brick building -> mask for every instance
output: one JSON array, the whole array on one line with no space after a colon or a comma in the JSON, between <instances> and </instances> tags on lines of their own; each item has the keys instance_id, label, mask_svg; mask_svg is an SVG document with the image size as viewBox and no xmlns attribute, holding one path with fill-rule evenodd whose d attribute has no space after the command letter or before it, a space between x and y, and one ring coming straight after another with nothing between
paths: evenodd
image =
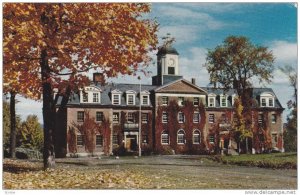
<instances>
[{"instance_id":1,"label":"brick building","mask_svg":"<svg viewBox=\"0 0 300 195\"><path fill-rule=\"evenodd\" d=\"M101 75L96 72L90 85L76 93L72 93L67 101L66 106L60 108L64 97L59 98L57 107L60 112L58 116L58 130L56 138L57 156L82 155L87 155L92 152L88 149L83 129L79 130L80 125L84 124L87 116L100 126L92 134L93 155L110 154L119 150L137 153L140 139L142 152L147 153L153 152L163 154L177 153L192 154L201 154L221 152L235 153L240 148L247 143L250 151L257 153L263 152L267 149L276 149L283 151L283 129L282 115L283 109L273 90L269 88L254 88L249 91L254 103L251 109L252 117L252 130L253 136L248 141L237 144L233 136L232 123L234 119L234 102L237 95L234 90L225 91L219 88L198 87L195 83L195 78L188 82L179 73L179 54L170 44L160 48L157 54L157 75L152 78L152 85L126 84L115 83L102 86L97 82ZM139 126L141 126L141 136L139 132Z\"/></svg>"}]
</instances>

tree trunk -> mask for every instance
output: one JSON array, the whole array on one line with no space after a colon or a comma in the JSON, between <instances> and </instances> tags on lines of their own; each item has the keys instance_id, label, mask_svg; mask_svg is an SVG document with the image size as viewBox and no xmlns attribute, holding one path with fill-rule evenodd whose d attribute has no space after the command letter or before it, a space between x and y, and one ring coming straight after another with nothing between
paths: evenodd
<instances>
[{"instance_id":1,"label":"tree trunk","mask_svg":"<svg viewBox=\"0 0 300 195\"><path fill-rule=\"evenodd\" d=\"M16 121L15 104L15 97L16 93L12 91L10 93L11 97L10 95L10 154L11 158L15 158L16 156L15 152L16 146Z\"/></svg>"},{"instance_id":2,"label":"tree trunk","mask_svg":"<svg viewBox=\"0 0 300 195\"><path fill-rule=\"evenodd\" d=\"M250 153L247 151L249 151L248 146L248 137L246 137L246 154Z\"/></svg>"},{"instance_id":3,"label":"tree trunk","mask_svg":"<svg viewBox=\"0 0 300 195\"><path fill-rule=\"evenodd\" d=\"M54 168L55 162L54 157L55 159L54 144L55 116L55 107L52 94L53 93L50 78L50 71L51 73L48 63L48 59L46 50L42 50L41 55L41 59L40 63L41 69L42 82L43 98L43 110L44 132L44 146L43 157L44 169L50 168Z\"/></svg>"}]
</instances>

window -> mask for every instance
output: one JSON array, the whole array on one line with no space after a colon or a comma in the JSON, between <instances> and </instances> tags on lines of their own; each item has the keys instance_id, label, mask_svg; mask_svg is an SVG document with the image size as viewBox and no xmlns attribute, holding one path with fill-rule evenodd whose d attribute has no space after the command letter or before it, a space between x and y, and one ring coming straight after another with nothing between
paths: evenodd
<instances>
[{"instance_id":1,"label":"window","mask_svg":"<svg viewBox=\"0 0 300 195\"><path fill-rule=\"evenodd\" d=\"M141 119L142 117L142 123L148 123L148 113L142 113Z\"/></svg>"},{"instance_id":2,"label":"window","mask_svg":"<svg viewBox=\"0 0 300 195\"><path fill-rule=\"evenodd\" d=\"M209 114L209 123L214 123L215 121L215 119L214 114Z\"/></svg>"},{"instance_id":3,"label":"window","mask_svg":"<svg viewBox=\"0 0 300 195\"><path fill-rule=\"evenodd\" d=\"M199 123L200 119L200 114L198 112L194 112L193 117L193 123Z\"/></svg>"},{"instance_id":4,"label":"window","mask_svg":"<svg viewBox=\"0 0 300 195\"><path fill-rule=\"evenodd\" d=\"M197 130L196 129L193 133L193 144L200 144L200 132Z\"/></svg>"},{"instance_id":5,"label":"window","mask_svg":"<svg viewBox=\"0 0 300 195\"><path fill-rule=\"evenodd\" d=\"M276 123L277 119L276 114L272 114L271 117L271 119L272 123Z\"/></svg>"},{"instance_id":6,"label":"window","mask_svg":"<svg viewBox=\"0 0 300 195\"><path fill-rule=\"evenodd\" d=\"M101 135L96 135L96 146L103 146L103 136Z\"/></svg>"},{"instance_id":7,"label":"window","mask_svg":"<svg viewBox=\"0 0 300 195\"><path fill-rule=\"evenodd\" d=\"M115 112L113 114L113 123L119 123L119 113Z\"/></svg>"},{"instance_id":8,"label":"window","mask_svg":"<svg viewBox=\"0 0 300 195\"><path fill-rule=\"evenodd\" d=\"M82 92L83 94L83 102L88 102L88 93L84 92Z\"/></svg>"},{"instance_id":9,"label":"window","mask_svg":"<svg viewBox=\"0 0 300 195\"><path fill-rule=\"evenodd\" d=\"M214 135L210 135L209 138L209 142L211 143L215 143L215 139Z\"/></svg>"},{"instance_id":10,"label":"window","mask_svg":"<svg viewBox=\"0 0 300 195\"><path fill-rule=\"evenodd\" d=\"M120 105L120 95L118 94L114 94L113 97L113 105Z\"/></svg>"},{"instance_id":11,"label":"window","mask_svg":"<svg viewBox=\"0 0 300 195\"><path fill-rule=\"evenodd\" d=\"M113 140L112 140L114 145L118 145L118 135L116 134L113 135Z\"/></svg>"},{"instance_id":12,"label":"window","mask_svg":"<svg viewBox=\"0 0 300 195\"><path fill-rule=\"evenodd\" d=\"M183 112L179 112L178 115L178 122L180 123L184 123L185 121L185 117Z\"/></svg>"},{"instance_id":13,"label":"window","mask_svg":"<svg viewBox=\"0 0 300 195\"><path fill-rule=\"evenodd\" d=\"M169 135L167 131L163 131L161 135L161 144L165 144L165 145L169 144Z\"/></svg>"},{"instance_id":14,"label":"window","mask_svg":"<svg viewBox=\"0 0 300 195\"><path fill-rule=\"evenodd\" d=\"M135 116L133 112L128 112L127 115L127 122L130 123L134 123L135 121Z\"/></svg>"},{"instance_id":15,"label":"window","mask_svg":"<svg viewBox=\"0 0 300 195\"><path fill-rule=\"evenodd\" d=\"M134 105L135 103L134 98L134 94L127 94L127 105Z\"/></svg>"},{"instance_id":16,"label":"window","mask_svg":"<svg viewBox=\"0 0 300 195\"><path fill-rule=\"evenodd\" d=\"M162 123L168 123L168 113L167 112L163 112L162 115Z\"/></svg>"},{"instance_id":17,"label":"window","mask_svg":"<svg viewBox=\"0 0 300 195\"><path fill-rule=\"evenodd\" d=\"M266 107L267 106L266 103L266 98L262 98L261 101L261 105L262 107Z\"/></svg>"},{"instance_id":18,"label":"window","mask_svg":"<svg viewBox=\"0 0 300 195\"><path fill-rule=\"evenodd\" d=\"M149 96L147 95L143 95L142 98L142 105L149 105Z\"/></svg>"},{"instance_id":19,"label":"window","mask_svg":"<svg viewBox=\"0 0 300 195\"><path fill-rule=\"evenodd\" d=\"M199 98L198 97L194 97L193 104L194 106L198 106L199 104Z\"/></svg>"},{"instance_id":20,"label":"window","mask_svg":"<svg viewBox=\"0 0 300 195\"><path fill-rule=\"evenodd\" d=\"M263 115L264 114L259 114L258 117L258 123L261 124L262 124L264 119L262 118L264 118Z\"/></svg>"},{"instance_id":21,"label":"window","mask_svg":"<svg viewBox=\"0 0 300 195\"><path fill-rule=\"evenodd\" d=\"M101 122L103 121L103 112L96 112L96 121Z\"/></svg>"},{"instance_id":22,"label":"window","mask_svg":"<svg viewBox=\"0 0 300 195\"><path fill-rule=\"evenodd\" d=\"M225 115L227 114L222 114L221 117L221 122L224 123L228 123L228 121L229 121L227 116Z\"/></svg>"},{"instance_id":23,"label":"window","mask_svg":"<svg viewBox=\"0 0 300 195\"><path fill-rule=\"evenodd\" d=\"M84 120L84 111L78 111L77 114L77 121L79 122L83 122Z\"/></svg>"},{"instance_id":24,"label":"window","mask_svg":"<svg viewBox=\"0 0 300 195\"><path fill-rule=\"evenodd\" d=\"M173 75L175 74L175 67L168 67L168 74Z\"/></svg>"},{"instance_id":25,"label":"window","mask_svg":"<svg viewBox=\"0 0 300 195\"><path fill-rule=\"evenodd\" d=\"M226 107L227 105L226 96L220 96L221 106L222 107Z\"/></svg>"},{"instance_id":26,"label":"window","mask_svg":"<svg viewBox=\"0 0 300 195\"><path fill-rule=\"evenodd\" d=\"M163 96L162 99L162 105L168 105L168 97L167 96Z\"/></svg>"},{"instance_id":27,"label":"window","mask_svg":"<svg viewBox=\"0 0 300 195\"><path fill-rule=\"evenodd\" d=\"M178 104L179 106L183 106L184 104L184 97L178 97Z\"/></svg>"},{"instance_id":28,"label":"window","mask_svg":"<svg viewBox=\"0 0 300 195\"><path fill-rule=\"evenodd\" d=\"M185 135L184 130L179 130L177 134L177 143L180 144L185 144Z\"/></svg>"},{"instance_id":29,"label":"window","mask_svg":"<svg viewBox=\"0 0 300 195\"><path fill-rule=\"evenodd\" d=\"M77 135L77 146L83 146L83 135Z\"/></svg>"},{"instance_id":30,"label":"window","mask_svg":"<svg viewBox=\"0 0 300 195\"><path fill-rule=\"evenodd\" d=\"M215 107L215 97L211 97L208 99L209 105L209 107Z\"/></svg>"},{"instance_id":31,"label":"window","mask_svg":"<svg viewBox=\"0 0 300 195\"><path fill-rule=\"evenodd\" d=\"M273 98L269 98L269 107L274 107L274 102L273 104L274 99Z\"/></svg>"},{"instance_id":32,"label":"window","mask_svg":"<svg viewBox=\"0 0 300 195\"><path fill-rule=\"evenodd\" d=\"M93 93L93 101L94 103L99 102L99 93Z\"/></svg>"}]
</instances>

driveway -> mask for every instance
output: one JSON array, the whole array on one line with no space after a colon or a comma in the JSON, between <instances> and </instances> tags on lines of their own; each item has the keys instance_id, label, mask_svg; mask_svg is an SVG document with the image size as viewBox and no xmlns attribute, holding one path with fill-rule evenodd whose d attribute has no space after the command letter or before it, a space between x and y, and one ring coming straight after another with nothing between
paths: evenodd
<instances>
[{"instance_id":1,"label":"driveway","mask_svg":"<svg viewBox=\"0 0 300 195\"><path fill-rule=\"evenodd\" d=\"M131 156L115 158L116 157L102 157L101 159L93 158L76 158L56 159L57 166L70 169L74 169L79 168L88 171L92 171L96 169L126 171L138 172L151 178L152 184L148 186L156 186L169 189L297 189L297 170L279 170L231 165L226 165L212 161L204 156L177 155L163 156L144 156L139 158Z\"/></svg>"}]
</instances>

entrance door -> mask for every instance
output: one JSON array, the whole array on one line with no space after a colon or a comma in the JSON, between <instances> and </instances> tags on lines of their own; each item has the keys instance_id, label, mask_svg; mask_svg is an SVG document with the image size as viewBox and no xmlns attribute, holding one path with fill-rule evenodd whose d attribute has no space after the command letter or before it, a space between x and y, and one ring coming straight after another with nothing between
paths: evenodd
<instances>
[{"instance_id":1,"label":"entrance door","mask_svg":"<svg viewBox=\"0 0 300 195\"><path fill-rule=\"evenodd\" d=\"M125 147L127 151L137 151L137 135L126 135L126 140Z\"/></svg>"}]
</instances>

